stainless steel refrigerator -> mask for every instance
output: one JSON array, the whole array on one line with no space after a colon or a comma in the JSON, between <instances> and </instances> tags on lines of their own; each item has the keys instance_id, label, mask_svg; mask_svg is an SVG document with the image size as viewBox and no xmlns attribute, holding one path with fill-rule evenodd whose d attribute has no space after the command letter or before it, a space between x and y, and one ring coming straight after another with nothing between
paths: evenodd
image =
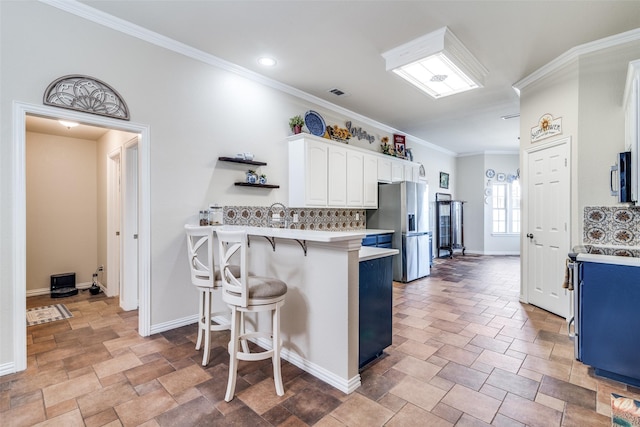
<instances>
[{"instance_id":1,"label":"stainless steel refrigerator","mask_svg":"<svg viewBox=\"0 0 640 427\"><path fill-rule=\"evenodd\" d=\"M394 230L393 241L393 248L400 249L401 257L394 257L393 270L393 280L407 282L430 275L431 248L430 248L428 187L426 183L408 182L400 182L388 184L379 184L378 191L378 209L367 211L367 227L375 229L389 229Z\"/></svg>"}]
</instances>

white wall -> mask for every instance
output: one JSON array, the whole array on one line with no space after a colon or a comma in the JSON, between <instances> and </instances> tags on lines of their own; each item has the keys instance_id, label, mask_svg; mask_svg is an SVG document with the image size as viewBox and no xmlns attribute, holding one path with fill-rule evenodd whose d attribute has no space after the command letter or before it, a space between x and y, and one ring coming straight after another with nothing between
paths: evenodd
<instances>
[{"instance_id":1,"label":"white wall","mask_svg":"<svg viewBox=\"0 0 640 427\"><path fill-rule=\"evenodd\" d=\"M495 182L496 178L490 179L485 176L486 170L490 168L497 173L515 173L519 167L519 154L482 153L468 156L457 157L457 178L456 199L464 200L464 242L467 252L471 253L493 255L516 255L520 253L520 235L501 236L492 234L492 212L490 203L485 203L485 189Z\"/></svg>"},{"instance_id":2,"label":"white wall","mask_svg":"<svg viewBox=\"0 0 640 427\"><path fill-rule=\"evenodd\" d=\"M96 197L97 185L95 167L96 141L47 135L38 133L28 132L26 145L27 221L27 290L49 289L51 274L76 272L76 283L90 282L97 263L97 220Z\"/></svg>"},{"instance_id":3,"label":"white wall","mask_svg":"<svg viewBox=\"0 0 640 427\"><path fill-rule=\"evenodd\" d=\"M277 201L287 203L287 151L288 119L309 109L327 113L319 106L272 88L74 16L38 2L0 2L0 114L0 194L0 332L0 366L13 361L13 275L16 274L12 247L14 218L11 206L13 183L14 131L11 113L13 101L40 105L47 85L56 78L70 74L89 75L108 83L118 91L128 103L132 122L150 125L151 275L151 324L156 325L194 315L198 294L191 289L185 254L183 223L194 221L197 211L212 202L228 205L268 205ZM282 186L275 190L234 187L233 182L243 178L246 167L218 162L217 157L252 151L257 159L269 163L260 170L267 174L270 182ZM409 139L408 146L414 148L415 160L425 165L433 195L438 172L451 170L451 185L455 187L455 162L453 155L417 145ZM350 117L341 117L340 126Z\"/></svg>"}]
</instances>

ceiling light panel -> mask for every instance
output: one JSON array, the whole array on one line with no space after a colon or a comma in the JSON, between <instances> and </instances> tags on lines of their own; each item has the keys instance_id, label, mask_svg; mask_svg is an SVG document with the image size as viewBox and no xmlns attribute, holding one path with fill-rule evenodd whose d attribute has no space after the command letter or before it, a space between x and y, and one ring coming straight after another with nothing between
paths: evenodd
<instances>
[{"instance_id":1,"label":"ceiling light panel","mask_svg":"<svg viewBox=\"0 0 640 427\"><path fill-rule=\"evenodd\" d=\"M477 88L482 87L484 82L484 77L488 72L447 27L440 29L386 52L381 55L385 58L387 71L392 71L434 98L439 98Z\"/></svg>"}]
</instances>

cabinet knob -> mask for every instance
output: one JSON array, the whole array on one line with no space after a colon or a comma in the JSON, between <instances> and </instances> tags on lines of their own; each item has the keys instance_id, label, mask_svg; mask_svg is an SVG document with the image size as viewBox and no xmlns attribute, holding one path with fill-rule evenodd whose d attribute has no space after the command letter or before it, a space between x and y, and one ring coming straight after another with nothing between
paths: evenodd
<instances>
[{"instance_id":1,"label":"cabinet knob","mask_svg":"<svg viewBox=\"0 0 640 427\"><path fill-rule=\"evenodd\" d=\"M529 239L533 239L534 237L535 236L531 233L529 233L525 236L529 238Z\"/></svg>"}]
</instances>

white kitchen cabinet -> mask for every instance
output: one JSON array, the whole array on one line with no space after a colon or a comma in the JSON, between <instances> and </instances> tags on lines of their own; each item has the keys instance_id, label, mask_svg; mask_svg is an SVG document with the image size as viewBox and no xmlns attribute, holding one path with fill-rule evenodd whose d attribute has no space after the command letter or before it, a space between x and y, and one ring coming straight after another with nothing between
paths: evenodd
<instances>
[{"instance_id":1,"label":"white kitchen cabinet","mask_svg":"<svg viewBox=\"0 0 640 427\"><path fill-rule=\"evenodd\" d=\"M347 150L347 166L346 185L347 207L363 207L364 167L364 153L353 150Z\"/></svg>"},{"instance_id":2,"label":"white kitchen cabinet","mask_svg":"<svg viewBox=\"0 0 640 427\"><path fill-rule=\"evenodd\" d=\"M405 180L404 171L404 162L399 160L392 160L391 171L391 182L401 182Z\"/></svg>"},{"instance_id":3,"label":"white kitchen cabinet","mask_svg":"<svg viewBox=\"0 0 640 427\"><path fill-rule=\"evenodd\" d=\"M329 146L325 143L306 138L304 139L289 140L289 206L294 207L327 207L328 185L328 150Z\"/></svg>"},{"instance_id":4,"label":"white kitchen cabinet","mask_svg":"<svg viewBox=\"0 0 640 427\"><path fill-rule=\"evenodd\" d=\"M363 207L368 208L378 208L378 160L376 156L364 154L363 167Z\"/></svg>"},{"instance_id":5,"label":"white kitchen cabinet","mask_svg":"<svg viewBox=\"0 0 640 427\"><path fill-rule=\"evenodd\" d=\"M413 182L417 182L420 180L419 167L412 163L410 164L405 164L404 167L404 180L407 181Z\"/></svg>"},{"instance_id":6,"label":"white kitchen cabinet","mask_svg":"<svg viewBox=\"0 0 640 427\"><path fill-rule=\"evenodd\" d=\"M328 146L328 188L327 205L333 207L342 207L347 206L347 152L346 148L335 146Z\"/></svg>"},{"instance_id":7,"label":"white kitchen cabinet","mask_svg":"<svg viewBox=\"0 0 640 427\"><path fill-rule=\"evenodd\" d=\"M377 165L378 181L385 183L392 183L392 160L390 157L386 158L385 157L381 157L377 159Z\"/></svg>"}]
</instances>

